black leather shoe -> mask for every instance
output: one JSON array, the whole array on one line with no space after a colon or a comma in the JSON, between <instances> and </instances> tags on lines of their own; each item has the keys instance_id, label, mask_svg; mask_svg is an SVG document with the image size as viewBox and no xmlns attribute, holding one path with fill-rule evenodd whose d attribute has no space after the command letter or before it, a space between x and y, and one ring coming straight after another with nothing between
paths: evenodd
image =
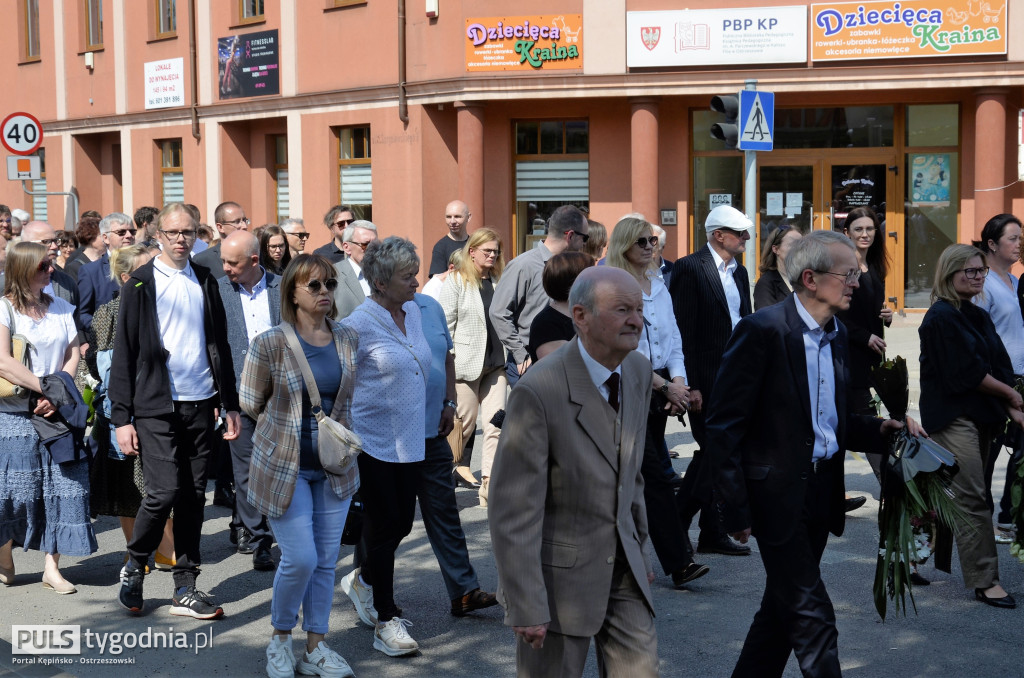
<instances>
[{"instance_id":1,"label":"black leather shoe","mask_svg":"<svg viewBox=\"0 0 1024 678\"><path fill-rule=\"evenodd\" d=\"M471 473L467 467L461 466L456 466L453 470L453 477L456 483L456 486L468 489L480 489L480 484Z\"/></svg>"},{"instance_id":2,"label":"black leather shoe","mask_svg":"<svg viewBox=\"0 0 1024 678\"><path fill-rule=\"evenodd\" d=\"M926 586L930 585L930 581L915 571L916 572L911 572L910 581L913 586Z\"/></svg>"},{"instance_id":3,"label":"black leather shoe","mask_svg":"<svg viewBox=\"0 0 1024 678\"><path fill-rule=\"evenodd\" d=\"M845 507L844 509L845 513L849 513L863 506L866 502L866 497L862 496L850 497L845 499Z\"/></svg>"},{"instance_id":4,"label":"black leather shoe","mask_svg":"<svg viewBox=\"0 0 1024 678\"><path fill-rule=\"evenodd\" d=\"M714 553L723 555L744 556L750 555L751 551L749 546L735 542L726 535L723 535L720 539L712 543L702 543L698 542L697 552L702 553Z\"/></svg>"},{"instance_id":5,"label":"black leather shoe","mask_svg":"<svg viewBox=\"0 0 1024 678\"><path fill-rule=\"evenodd\" d=\"M260 571L271 571L275 569L276 565L271 555L270 546L261 545L254 550L253 557L253 569Z\"/></svg>"},{"instance_id":6,"label":"black leather shoe","mask_svg":"<svg viewBox=\"0 0 1024 678\"><path fill-rule=\"evenodd\" d=\"M986 596L983 589L975 589L975 594L976 600L983 602L988 605L999 608L1012 609L1016 608L1016 603L1013 597L1008 594L1001 598L991 598Z\"/></svg>"},{"instance_id":7,"label":"black leather shoe","mask_svg":"<svg viewBox=\"0 0 1024 678\"><path fill-rule=\"evenodd\" d=\"M241 554L252 554L256 549L252 542L252 535L243 527L236 528L236 536L237 552Z\"/></svg>"},{"instance_id":8,"label":"black leather shoe","mask_svg":"<svg viewBox=\"0 0 1024 678\"><path fill-rule=\"evenodd\" d=\"M497 604L496 596L492 593L486 592L478 588L463 596L456 598L451 601L451 615L459 617L463 616L470 612L481 609L491 607Z\"/></svg>"},{"instance_id":9,"label":"black leather shoe","mask_svg":"<svg viewBox=\"0 0 1024 678\"><path fill-rule=\"evenodd\" d=\"M229 486L215 488L213 501L213 505L231 509L233 510L235 506L235 494Z\"/></svg>"},{"instance_id":10,"label":"black leather shoe","mask_svg":"<svg viewBox=\"0 0 1024 678\"><path fill-rule=\"evenodd\" d=\"M687 567L680 571L675 572L671 575L674 587L678 589L683 589L684 585L701 577L707 574L710 568L706 565L691 562Z\"/></svg>"}]
</instances>

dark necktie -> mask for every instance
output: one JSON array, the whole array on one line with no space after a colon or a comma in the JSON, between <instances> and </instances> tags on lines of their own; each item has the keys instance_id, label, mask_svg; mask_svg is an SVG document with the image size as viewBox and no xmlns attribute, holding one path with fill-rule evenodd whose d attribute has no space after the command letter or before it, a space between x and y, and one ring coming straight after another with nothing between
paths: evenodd
<instances>
[{"instance_id":1,"label":"dark necktie","mask_svg":"<svg viewBox=\"0 0 1024 678\"><path fill-rule=\"evenodd\" d=\"M605 383L608 388L608 402L615 411L619 412L619 385L620 377L618 373L612 373L606 381Z\"/></svg>"}]
</instances>

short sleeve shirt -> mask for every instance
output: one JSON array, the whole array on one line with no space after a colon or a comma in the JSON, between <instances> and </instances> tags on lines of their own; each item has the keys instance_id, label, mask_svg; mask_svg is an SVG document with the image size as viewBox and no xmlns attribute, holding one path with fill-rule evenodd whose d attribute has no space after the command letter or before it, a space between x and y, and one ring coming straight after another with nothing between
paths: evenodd
<instances>
[{"instance_id":1,"label":"short sleeve shirt","mask_svg":"<svg viewBox=\"0 0 1024 678\"><path fill-rule=\"evenodd\" d=\"M39 377L55 373L62 369L67 348L77 336L73 315L74 307L66 301L58 297L53 299L46 313L41 320L36 320L19 312L12 306L15 328L14 333L25 335L31 346L29 353L32 373ZM0 411L11 412L23 412L28 410L28 397L21 399L8 399L0 400ZM6 304L0 303L0 324L10 329L11 321Z\"/></svg>"}]
</instances>

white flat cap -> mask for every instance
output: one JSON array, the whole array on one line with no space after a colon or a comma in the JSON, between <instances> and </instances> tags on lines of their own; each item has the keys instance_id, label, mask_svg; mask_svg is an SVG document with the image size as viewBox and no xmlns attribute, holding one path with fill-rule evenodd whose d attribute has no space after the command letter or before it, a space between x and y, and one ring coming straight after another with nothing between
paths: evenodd
<instances>
[{"instance_id":1,"label":"white flat cap","mask_svg":"<svg viewBox=\"0 0 1024 678\"><path fill-rule=\"evenodd\" d=\"M724 228L736 231L744 231L751 230L753 226L752 222L747 218L745 214L730 206L726 205L720 205L712 210L707 217L705 224L705 229L708 234L716 230Z\"/></svg>"}]
</instances>

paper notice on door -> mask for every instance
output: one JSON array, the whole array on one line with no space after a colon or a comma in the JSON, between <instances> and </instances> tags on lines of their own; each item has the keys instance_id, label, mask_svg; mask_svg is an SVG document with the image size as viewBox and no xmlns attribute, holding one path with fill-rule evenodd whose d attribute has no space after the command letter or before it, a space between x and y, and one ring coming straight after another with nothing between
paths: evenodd
<instances>
[{"instance_id":1,"label":"paper notice on door","mask_svg":"<svg viewBox=\"0 0 1024 678\"><path fill-rule=\"evenodd\" d=\"M787 213L801 213L803 205L802 193L796 192L786 192L785 197L786 209Z\"/></svg>"},{"instance_id":2,"label":"paper notice on door","mask_svg":"<svg viewBox=\"0 0 1024 678\"><path fill-rule=\"evenodd\" d=\"M768 192L766 195L766 216L783 216L783 192Z\"/></svg>"}]
</instances>

